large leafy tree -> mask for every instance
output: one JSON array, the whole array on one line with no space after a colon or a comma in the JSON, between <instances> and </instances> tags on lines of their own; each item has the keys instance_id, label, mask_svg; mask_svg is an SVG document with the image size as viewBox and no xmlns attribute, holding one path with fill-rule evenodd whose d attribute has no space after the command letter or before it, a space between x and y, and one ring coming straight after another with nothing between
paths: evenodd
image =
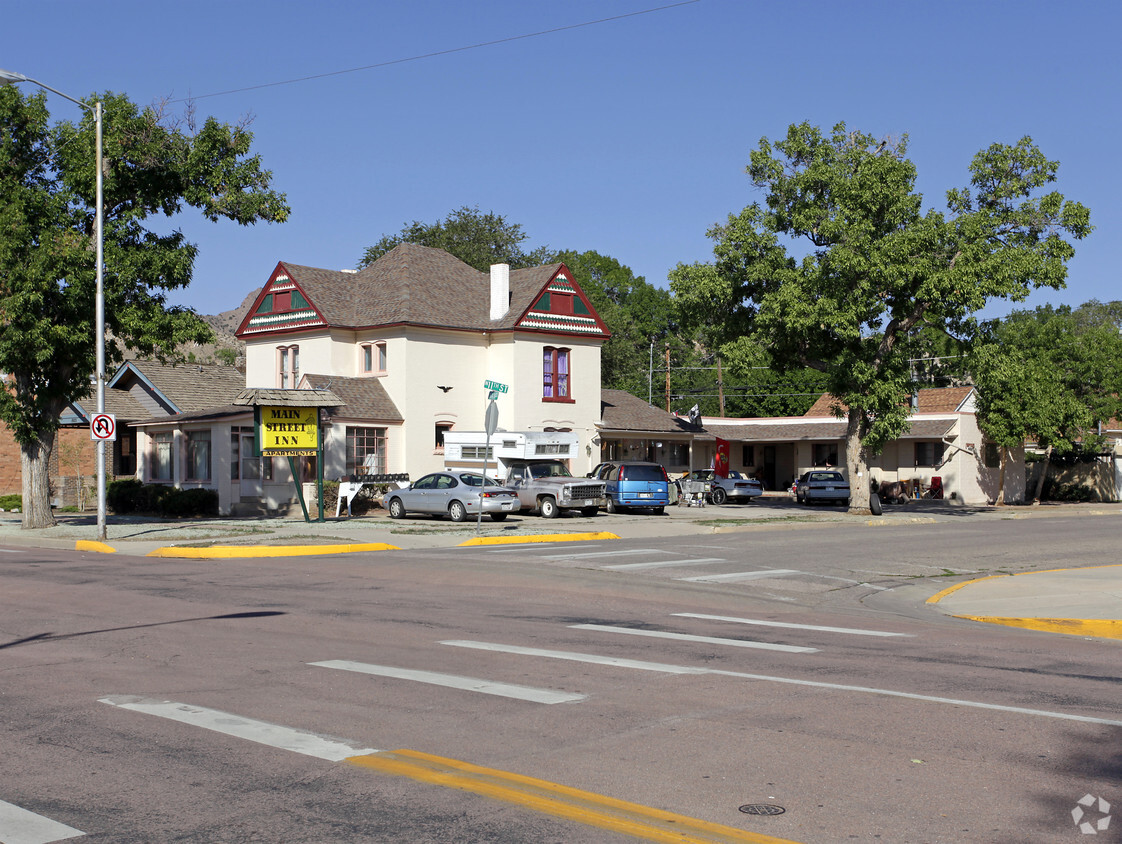
<instances>
[{"instance_id":1,"label":"large leafy tree","mask_svg":"<svg viewBox=\"0 0 1122 844\"><path fill-rule=\"evenodd\" d=\"M65 121L51 125L44 94L25 97L15 87L2 87L0 91L0 368L8 380L0 394L0 415L20 445L23 476L23 527L43 527L54 523L49 504L48 464L61 414L69 402L87 397L96 365L95 284L95 130L89 114L77 125ZM178 231L160 233L151 227L152 218L170 218L189 205L213 221L225 218L244 224L285 220L289 212L284 196L270 189L271 175L250 152L252 136L244 126L230 126L209 118L200 128L191 118L177 123L155 108L140 109L122 94L101 95L104 108L105 299L106 360L119 361L124 347L145 355L170 356L183 341L205 342L211 331L190 309L167 306L167 292L188 286L197 249Z\"/></svg>"},{"instance_id":2,"label":"large leafy tree","mask_svg":"<svg viewBox=\"0 0 1122 844\"><path fill-rule=\"evenodd\" d=\"M504 216L491 212L483 213L476 207L464 206L448 214L444 220L431 223L416 221L405 225L399 233L384 236L374 245L366 249L359 264L360 268L371 263L401 243L406 242L444 250L476 269L486 273L492 264L505 263L516 269L545 264L550 253L546 246L526 253L522 245L527 238L520 224L508 223Z\"/></svg>"},{"instance_id":3,"label":"large leafy tree","mask_svg":"<svg viewBox=\"0 0 1122 844\"><path fill-rule=\"evenodd\" d=\"M1033 496L1039 499L1051 456L1068 454L1080 446L1092 449L1098 444L1098 425L1122 415L1122 303L1092 301L1074 310L1069 307L1042 306L1032 310L1014 310L1006 319L986 324L978 337L971 361L978 392L978 421L985 435L1002 449L1002 470L1007 449L1022 445L1029 438L1045 449L1044 468Z\"/></svg>"},{"instance_id":4,"label":"large leafy tree","mask_svg":"<svg viewBox=\"0 0 1122 844\"><path fill-rule=\"evenodd\" d=\"M970 333L972 315L992 299L1022 300L1033 287L1063 287L1074 240L1091 232L1088 209L1044 188L1055 179L1059 163L1046 159L1027 137L1014 145L995 144L976 155L971 165L971 186L947 192L947 213L922 209L922 198L915 190L916 167L906 156L906 139L879 139L839 124L829 134L805 123L791 126L783 140L763 140L752 154L747 174L765 197L712 229L715 262L676 267L670 284L684 312L696 322L715 325L725 342L746 335L764 344L779 368L807 367L824 373L826 390L836 398L835 413L847 420L846 461L853 489L851 512L868 512L867 458L908 427L908 395L920 384L912 362L928 353L929 328L962 336Z\"/></svg>"}]
</instances>

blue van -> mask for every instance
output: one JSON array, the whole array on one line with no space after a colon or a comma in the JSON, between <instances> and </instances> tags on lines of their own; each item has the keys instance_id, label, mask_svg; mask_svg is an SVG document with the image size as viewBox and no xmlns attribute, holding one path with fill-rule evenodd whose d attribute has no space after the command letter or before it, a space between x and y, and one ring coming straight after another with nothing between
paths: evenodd
<instances>
[{"instance_id":1,"label":"blue van","mask_svg":"<svg viewBox=\"0 0 1122 844\"><path fill-rule=\"evenodd\" d=\"M605 482L606 509L610 513L622 512L634 508L644 508L661 515L669 502L669 479L663 467L659 463L641 462L609 462L598 465L590 476Z\"/></svg>"}]
</instances>

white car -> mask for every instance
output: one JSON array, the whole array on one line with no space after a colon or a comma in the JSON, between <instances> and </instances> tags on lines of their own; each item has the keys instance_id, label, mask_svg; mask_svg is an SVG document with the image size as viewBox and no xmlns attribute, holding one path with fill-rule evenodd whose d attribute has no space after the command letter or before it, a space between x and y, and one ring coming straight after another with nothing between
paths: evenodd
<instances>
[{"instance_id":1,"label":"white car","mask_svg":"<svg viewBox=\"0 0 1122 844\"><path fill-rule=\"evenodd\" d=\"M699 480L709 483L708 499L715 505L722 505L729 501L742 501L747 502L763 494L763 487L760 481L735 471L728 471L728 477L718 477L713 469L694 471L685 476L682 480Z\"/></svg>"}]
</instances>

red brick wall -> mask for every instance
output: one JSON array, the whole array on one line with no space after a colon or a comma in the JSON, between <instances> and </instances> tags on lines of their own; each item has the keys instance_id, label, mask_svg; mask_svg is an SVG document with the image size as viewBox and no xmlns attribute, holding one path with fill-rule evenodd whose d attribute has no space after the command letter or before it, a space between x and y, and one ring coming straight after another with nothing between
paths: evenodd
<instances>
[{"instance_id":1,"label":"red brick wall","mask_svg":"<svg viewBox=\"0 0 1122 844\"><path fill-rule=\"evenodd\" d=\"M60 499L63 505L77 504L78 480L79 474L84 485L96 484L96 450L87 427L61 429L57 432L55 445L50 462L50 475L52 490L52 499ZM21 478L20 449L6 425L0 422L0 494L18 494L22 493Z\"/></svg>"},{"instance_id":2,"label":"red brick wall","mask_svg":"<svg viewBox=\"0 0 1122 844\"><path fill-rule=\"evenodd\" d=\"M19 494L21 489L20 449L6 425L0 422L0 495L13 494Z\"/></svg>"}]
</instances>

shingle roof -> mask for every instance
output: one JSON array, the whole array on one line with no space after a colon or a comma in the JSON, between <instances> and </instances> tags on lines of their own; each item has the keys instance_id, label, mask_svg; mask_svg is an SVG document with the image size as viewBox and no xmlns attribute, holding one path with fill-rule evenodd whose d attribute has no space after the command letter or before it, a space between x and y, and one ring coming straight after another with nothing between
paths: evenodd
<instances>
[{"instance_id":1,"label":"shingle roof","mask_svg":"<svg viewBox=\"0 0 1122 844\"><path fill-rule=\"evenodd\" d=\"M738 440L787 442L813 440L839 440L845 438L847 423L841 419L817 417L809 420L804 417L791 417L791 421L765 420L725 424L714 421L704 422L706 432L725 440ZM912 420L909 429L900 435L899 439L940 439L955 425L955 419L949 418Z\"/></svg>"},{"instance_id":2,"label":"shingle roof","mask_svg":"<svg viewBox=\"0 0 1122 844\"><path fill-rule=\"evenodd\" d=\"M316 389L327 389L346 402L345 406L329 409L329 415L348 418L358 418L389 422L400 422L404 419L379 379L375 377L355 378L309 374L305 376L309 385Z\"/></svg>"},{"instance_id":3,"label":"shingle roof","mask_svg":"<svg viewBox=\"0 0 1122 844\"><path fill-rule=\"evenodd\" d=\"M534 302L536 296L562 266L558 264L510 271L510 307L502 319L490 320L490 275L473 268L443 250L404 242L358 272L335 271L281 262L286 273L301 289L330 325L347 329L401 323L481 330L512 329L521 316Z\"/></svg>"},{"instance_id":4,"label":"shingle roof","mask_svg":"<svg viewBox=\"0 0 1122 844\"><path fill-rule=\"evenodd\" d=\"M914 412L921 413L947 413L956 412L974 389L972 386L941 388L927 388L918 390L918 406ZM833 416L830 405L837 404L844 406L828 393L824 393L803 416L811 417Z\"/></svg>"},{"instance_id":5,"label":"shingle roof","mask_svg":"<svg viewBox=\"0 0 1122 844\"><path fill-rule=\"evenodd\" d=\"M232 416L249 415L253 412L251 407L235 405L226 405L201 410L179 413L164 417L157 417L131 423L132 427L149 427L163 424L226 418Z\"/></svg>"},{"instance_id":6,"label":"shingle roof","mask_svg":"<svg viewBox=\"0 0 1122 844\"><path fill-rule=\"evenodd\" d=\"M625 391L605 389L601 391L601 408L602 430L621 431L680 432L687 433L697 430L689 422L657 408Z\"/></svg>"},{"instance_id":7,"label":"shingle roof","mask_svg":"<svg viewBox=\"0 0 1122 844\"><path fill-rule=\"evenodd\" d=\"M180 412L203 410L231 402L245 386L245 374L235 367L212 364L165 364L152 360L127 360L109 379L105 393L105 410L122 421L135 421L153 418L153 414L130 393L130 388L138 382L145 383L145 389L153 390ZM88 416L96 412L96 397L92 392L74 402Z\"/></svg>"}]
</instances>

